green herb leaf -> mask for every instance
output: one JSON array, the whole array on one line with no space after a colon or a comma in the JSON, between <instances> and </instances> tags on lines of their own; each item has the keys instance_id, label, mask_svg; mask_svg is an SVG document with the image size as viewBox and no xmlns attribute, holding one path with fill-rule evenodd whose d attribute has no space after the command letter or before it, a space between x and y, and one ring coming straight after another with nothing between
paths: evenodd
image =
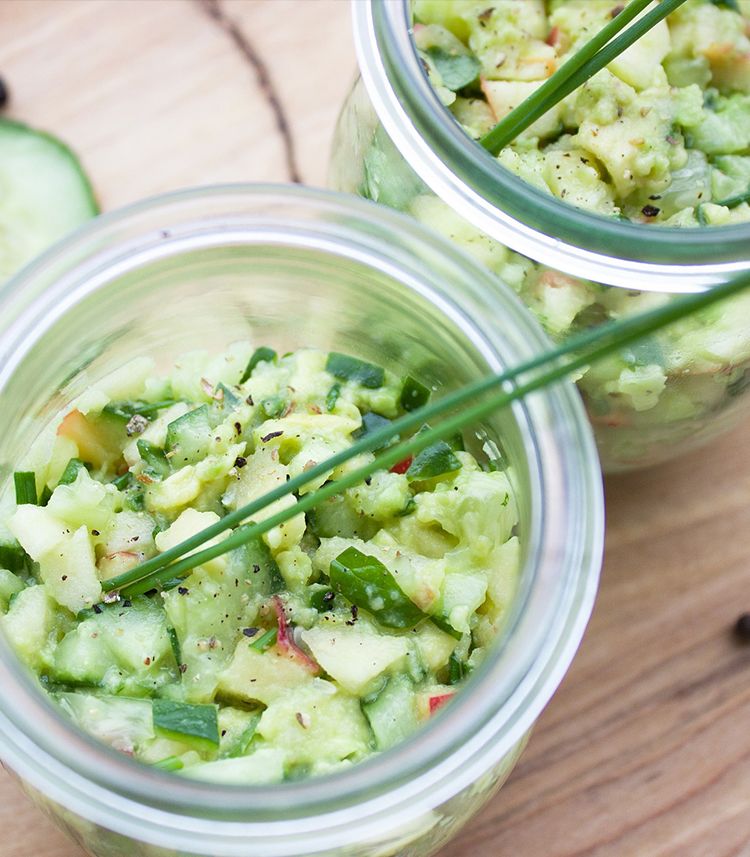
<instances>
[{"instance_id":1,"label":"green herb leaf","mask_svg":"<svg viewBox=\"0 0 750 857\"><path fill-rule=\"evenodd\" d=\"M357 429L351 435L353 439L359 439L380 429L387 425L390 425L392 421L378 414L369 412L362 415L362 419L361 426ZM382 442L377 445L372 447L372 451L376 452L386 448L393 442L393 438Z\"/></svg>"},{"instance_id":2,"label":"green herb leaf","mask_svg":"<svg viewBox=\"0 0 750 857\"><path fill-rule=\"evenodd\" d=\"M219 745L220 739L218 724L218 709L216 705L189 704L158 698L153 700L153 725L168 736L203 749L210 749Z\"/></svg>"},{"instance_id":3,"label":"green herb leaf","mask_svg":"<svg viewBox=\"0 0 750 857\"><path fill-rule=\"evenodd\" d=\"M146 440L137 440L137 448L143 462L155 477L164 478L171 474L171 468L169 460L163 450L150 442Z\"/></svg>"},{"instance_id":4,"label":"green herb leaf","mask_svg":"<svg viewBox=\"0 0 750 857\"><path fill-rule=\"evenodd\" d=\"M335 591L340 593L353 604L369 613L384 627L396 629L412 628L426 616L414 602L404 593L392 573L377 558L365 555L353 547L349 547L331 563L329 575L332 587Z\"/></svg>"},{"instance_id":5,"label":"green herb leaf","mask_svg":"<svg viewBox=\"0 0 750 857\"><path fill-rule=\"evenodd\" d=\"M718 7L724 7L732 10L738 13L738 14L742 14L741 9L739 5L738 0L708 0L713 4Z\"/></svg>"},{"instance_id":6,"label":"green herb leaf","mask_svg":"<svg viewBox=\"0 0 750 857\"><path fill-rule=\"evenodd\" d=\"M277 354L273 349L263 346L256 349L251 356L240 380L240 384L244 384L251 376L254 369L261 362L271 362L277 360Z\"/></svg>"},{"instance_id":7,"label":"green herb leaf","mask_svg":"<svg viewBox=\"0 0 750 857\"><path fill-rule=\"evenodd\" d=\"M659 343L655 337L649 337L633 343L622 349L621 356L625 363L632 368L654 365L664 367L664 357L662 349Z\"/></svg>"},{"instance_id":8,"label":"green herb leaf","mask_svg":"<svg viewBox=\"0 0 750 857\"><path fill-rule=\"evenodd\" d=\"M37 505L38 501L37 496L34 472L17 472L14 473L14 482L16 501L18 505L28 504Z\"/></svg>"},{"instance_id":9,"label":"green herb leaf","mask_svg":"<svg viewBox=\"0 0 750 857\"><path fill-rule=\"evenodd\" d=\"M81 460L77 458L72 458L66 466L59 480L58 485L65 485L72 484L76 479L80 470L86 467Z\"/></svg>"},{"instance_id":10,"label":"green herb leaf","mask_svg":"<svg viewBox=\"0 0 750 857\"><path fill-rule=\"evenodd\" d=\"M331 352L328 356L325 368L330 374L341 380L348 380L356 382L366 388L373 389L381 387L385 384L385 374L383 368L351 356L336 352Z\"/></svg>"},{"instance_id":11,"label":"green herb leaf","mask_svg":"<svg viewBox=\"0 0 750 857\"><path fill-rule=\"evenodd\" d=\"M340 384L336 383L331 386L331 387L326 396L325 402L326 412L332 412L341 394L341 388Z\"/></svg>"},{"instance_id":12,"label":"green herb leaf","mask_svg":"<svg viewBox=\"0 0 750 857\"><path fill-rule=\"evenodd\" d=\"M417 454L406 472L407 479L411 481L423 480L453 472L461 468L461 461L454 455L454 451L446 441L440 440L427 447ZM420 432L429 431L429 426L423 426Z\"/></svg>"},{"instance_id":13,"label":"green herb leaf","mask_svg":"<svg viewBox=\"0 0 750 857\"><path fill-rule=\"evenodd\" d=\"M405 411L410 412L419 408L427 404L431 396L431 391L425 386L411 376L405 376L403 386L400 398L400 405Z\"/></svg>"},{"instance_id":14,"label":"green herb leaf","mask_svg":"<svg viewBox=\"0 0 750 857\"><path fill-rule=\"evenodd\" d=\"M475 81L479 76L481 69L481 64L477 57L472 54L453 53L439 46L433 46L426 49L425 52L433 62L442 79L443 85L452 91L456 91Z\"/></svg>"}]
</instances>

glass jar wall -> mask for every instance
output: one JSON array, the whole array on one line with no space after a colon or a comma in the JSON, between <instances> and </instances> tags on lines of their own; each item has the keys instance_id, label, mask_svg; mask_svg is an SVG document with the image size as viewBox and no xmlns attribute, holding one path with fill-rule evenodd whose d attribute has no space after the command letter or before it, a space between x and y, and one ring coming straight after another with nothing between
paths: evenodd
<instances>
[{"instance_id":1,"label":"glass jar wall","mask_svg":"<svg viewBox=\"0 0 750 857\"><path fill-rule=\"evenodd\" d=\"M400 371L408 367L441 392L534 355L546 344L543 333L507 290L490 288L490 274L454 247L409 219L354 198L298 188L239 186L192 191L146 202L100 218L46 254L0 289L0 454L8 475L36 436L82 391L136 355L152 356L159 366L197 345L218 351L234 340L251 339L291 349L305 346L354 352ZM141 764L83 734L52 704L37 678L26 670L0 633L0 757L43 811L95 857L263 857L428 855L445 842L499 787L512 768L533 723L561 679L579 643L592 606L602 556L603 510L600 473L588 423L572 385L563 383L489 419L479 437L500 446L519 501L523 566L519 594L497 644L454 701L400 746L332 775L259 787L200 783Z\"/></svg>"}]
</instances>

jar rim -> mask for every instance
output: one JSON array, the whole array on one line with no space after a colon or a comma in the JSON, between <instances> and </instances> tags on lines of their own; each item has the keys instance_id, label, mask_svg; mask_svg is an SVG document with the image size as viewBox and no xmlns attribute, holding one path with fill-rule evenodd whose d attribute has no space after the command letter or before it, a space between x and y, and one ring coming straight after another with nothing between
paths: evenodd
<instances>
[{"instance_id":1,"label":"jar rim","mask_svg":"<svg viewBox=\"0 0 750 857\"><path fill-rule=\"evenodd\" d=\"M366 807L374 832L384 814L414 814L402 801L418 781L420 800L443 802L488 766L487 749L507 751L523 737L560 682L581 639L593 605L603 549L603 502L600 470L588 421L572 382L558 386L524 406L522 418L528 421L530 454L538 457L530 466L551 471L539 474L539 544L534 546L536 566L559 576L551 627L534 629L520 621L507 642L510 652L521 651L531 662L520 677L508 671L507 654L487 658L479 681L470 685L442 714L397 748L398 763L389 752L336 774L272 787L216 786L167 775L127 759L85 735L54 709L11 652L5 639L0 642L0 748L4 760L36 788L83 817L116 831L172 848L186 847L202 837L206 854L246 855L248 830L264 844L263 853L273 853L272 841L288 841L286 826L297 820L308 838L336 830L344 843L351 818L330 805ZM487 290L513 325L507 341L527 349L545 348L546 337L508 289L498 291L492 275L456 247L408 217L355 197L327 191L280 185L227 185L187 190L156 197L99 217L61 241L0 288L0 390L9 351L14 351L37 321L63 298L71 298L77 284L126 259L198 235L228 242L240 218L273 206L285 217L256 216L254 222L263 241L281 221L293 240L308 248L315 237L328 251L381 253L389 266L412 264L398 256L398 234L408 235L424 249L425 258L439 259L466 280L468 289ZM539 407L549 400L567 422L565 442L541 424ZM510 677L518 682L503 698L496 683ZM328 219L313 229L309 212L324 212ZM200 211L212 207L226 214L201 220ZM417 277L426 260L415 259L408 275ZM566 553L560 554L556 540L565 538Z\"/></svg>"},{"instance_id":2,"label":"jar rim","mask_svg":"<svg viewBox=\"0 0 750 857\"><path fill-rule=\"evenodd\" d=\"M606 284L645 291L698 292L750 267L747 248L750 237L750 223L702 228L652 226L610 219L578 208L538 189L514 175L464 132L440 100L428 79L411 38L411 0L351 0L356 51L362 80L381 124L402 156L429 188L474 226L519 253L566 273Z\"/></svg>"}]
</instances>

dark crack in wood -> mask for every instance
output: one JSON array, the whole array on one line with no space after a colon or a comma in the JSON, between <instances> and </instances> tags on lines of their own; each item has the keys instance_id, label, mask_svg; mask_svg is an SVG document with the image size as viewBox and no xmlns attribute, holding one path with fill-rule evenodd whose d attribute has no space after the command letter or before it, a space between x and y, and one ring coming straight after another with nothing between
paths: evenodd
<instances>
[{"instance_id":1,"label":"dark crack in wood","mask_svg":"<svg viewBox=\"0 0 750 857\"><path fill-rule=\"evenodd\" d=\"M277 129L283 141L288 178L291 182L298 183L302 182L298 167L294 142L286 112L271 78L267 65L237 22L228 16L221 7L219 0L198 0L200 6L206 13L230 38L254 71L260 88L274 116Z\"/></svg>"}]
</instances>

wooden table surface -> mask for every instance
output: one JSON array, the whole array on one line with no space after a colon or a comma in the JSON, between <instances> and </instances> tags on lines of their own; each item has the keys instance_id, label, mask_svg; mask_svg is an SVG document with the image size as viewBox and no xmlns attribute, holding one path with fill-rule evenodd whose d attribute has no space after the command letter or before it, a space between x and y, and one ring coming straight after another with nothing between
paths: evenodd
<instances>
[{"instance_id":1,"label":"wooden table surface","mask_svg":"<svg viewBox=\"0 0 750 857\"><path fill-rule=\"evenodd\" d=\"M594 615L579 654L564 683L540 719L531 742L507 785L456 840L441 852L441 857L480 853L508 857L750 857L750 647L736 644L729 632L739 613L750 610L750 425L745 425L706 450L650 471L611 479L607 485L608 536L602 586ZM346 0L0 0L0 71L13 95L6 114L59 134L80 154L106 210L152 194L190 185L243 180L324 182L333 124L356 70ZM0 857L74 857L78 850L38 814L4 774L0 772Z\"/></svg>"}]
</instances>

